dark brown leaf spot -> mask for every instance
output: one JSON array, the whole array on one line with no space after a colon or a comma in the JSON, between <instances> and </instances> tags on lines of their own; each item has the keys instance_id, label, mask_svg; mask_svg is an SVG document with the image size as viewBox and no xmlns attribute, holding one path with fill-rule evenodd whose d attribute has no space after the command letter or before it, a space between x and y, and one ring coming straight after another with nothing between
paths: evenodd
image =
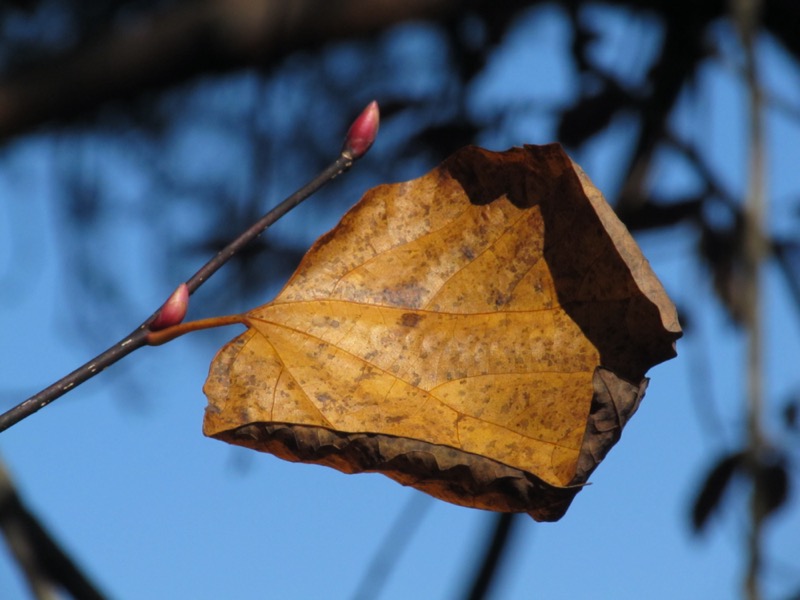
<instances>
[{"instance_id":1,"label":"dark brown leaf spot","mask_svg":"<svg viewBox=\"0 0 800 600\"><path fill-rule=\"evenodd\" d=\"M404 313L401 317L401 325L412 328L417 326L423 318L423 316L415 313Z\"/></svg>"}]
</instances>

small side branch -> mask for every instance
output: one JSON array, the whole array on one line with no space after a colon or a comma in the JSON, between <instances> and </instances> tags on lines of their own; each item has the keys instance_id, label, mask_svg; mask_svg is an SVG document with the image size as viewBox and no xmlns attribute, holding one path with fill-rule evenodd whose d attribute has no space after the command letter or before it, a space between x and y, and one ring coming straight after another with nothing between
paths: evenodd
<instances>
[{"instance_id":1,"label":"small side branch","mask_svg":"<svg viewBox=\"0 0 800 600\"><path fill-rule=\"evenodd\" d=\"M286 214L331 181L352 167L355 161L365 154L375 139L379 124L378 103L372 102L351 125L339 156L312 180L267 213L199 269L185 284L181 284L164 304L127 336L66 376L0 415L0 433L41 409L134 351L146 345L160 345L188 332L236 323L246 323L245 316L239 315L210 319L180 324L188 305L188 295L192 294L238 252Z\"/></svg>"}]
</instances>

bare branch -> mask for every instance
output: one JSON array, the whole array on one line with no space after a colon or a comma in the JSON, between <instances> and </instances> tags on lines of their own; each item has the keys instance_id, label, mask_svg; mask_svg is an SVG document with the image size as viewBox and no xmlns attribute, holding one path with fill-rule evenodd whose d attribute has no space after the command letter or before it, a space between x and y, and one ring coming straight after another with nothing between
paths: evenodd
<instances>
[{"instance_id":1,"label":"bare branch","mask_svg":"<svg viewBox=\"0 0 800 600\"><path fill-rule=\"evenodd\" d=\"M194 329L190 327L176 325L174 317L169 317L169 327L154 332L151 327L154 322L159 326L161 322L160 315L165 306L170 309L177 293L180 297L186 292L179 286L167 302L127 336L74 371L8 411L0 415L0 433L34 413L129 354L145 345L158 345ZM356 159L361 157L371 143L364 148L364 136L371 135L373 141L378 129L377 106L373 101L356 120L360 125L368 114L371 127L357 127L363 152L356 154L353 150L353 130L349 131L342 150L336 160L323 170L310 182L276 206L218 253L184 283L189 295L193 293L238 252L279 219L326 184L351 167ZM242 321L238 319L221 318L216 319L218 326ZM170 336L171 330L177 330L175 335ZM182 313L177 322L183 319Z\"/></svg>"},{"instance_id":2,"label":"bare branch","mask_svg":"<svg viewBox=\"0 0 800 600\"><path fill-rule=\"evenodd\" d=\"M201 73L225 71L256 64L269 64L291 52L340 39L372 34L401 21L445 16L460 8L461 3L451 0L330 0L322 3L312 0L205 0L183 3L106 34L45 64L0 82L0 140L7 139L51 121L69 121L92 111L107 102L138 97L144 92L172 86Z\"/></svg>"}]
</instances>

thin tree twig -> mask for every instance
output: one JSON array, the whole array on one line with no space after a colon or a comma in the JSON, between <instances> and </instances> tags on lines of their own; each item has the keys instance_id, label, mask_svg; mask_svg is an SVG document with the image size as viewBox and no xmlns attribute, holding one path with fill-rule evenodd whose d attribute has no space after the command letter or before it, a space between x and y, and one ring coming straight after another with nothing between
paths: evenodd
<instances>
[{"instance_id":1,"label":"thin tree twig","mask_svg":"<svg viewBox=\"0 0 800 600\"><path fill-rule=\"evenodd\" d=\"M373 556L353 596L353 600L372 600L380 597L380 593L392 570L397 564L399 558L406 549L427 511L431 507L430 497L415 492L395 519L378 550Z\"/></svg>"},{"instance_id":2,"label":"thin tree twig","mask_svg":"<svg viewBox=\"0 0 800 600\"><path fill-rule=\"evenodd\" d=\"M762 421L764 408L763 385L763 325L761 317L761 292L760 288L762 265L768 251L764 238L766 206L764 156L763 101L757 70L755 51L755 40L763 6L760 0L737 0L732 3L733 17L738 28L744 53L744 77L749 99L749 122L750 152L748 170L748 187L744 213L745 217L745 322L749 335L747 354L747 423L749 468L751 477L750 526L747 543L747 566L743 585L746 598L756 600L761 598L760 582L764 512L761 507L758 471L765 445Z\"/></svg>"},{"instance_id":3,"label":"thin tree twig","mask_svg":"<svg viewBox=\"0 0 800 600\"><path fill-rule=\"evenodd\" d=\"M105 597L44 527L40 521L27 507L17 492L4 466L0 462L0 528L6 540L9 550L21 566L31 592L37 599L56 599L62 597L57 592L61 590L68 592L74 599L89 600L101 600Z\"/></svg>"},{"instance_id":4,"label":"thin tree twig","mask_svg":"<svg viewBox=\"0 0 800 600\"><path fill-rule=\"evenodd\" d=\"M501 513L496 517L495 526L486 552L481 561L481 565L466 596L470 600L481 600L486 597L496 577L497 569L500 564L511 537L513 525L519 521L519 515L514 513Z\"/></svg>"},{"instance_id":5,"label":"thin tree twig","mask_svg":"<svg viewBox=\"0 0 800 600\"><path fill-rule=\"evenodd\" d=\"M365 154L377 135L379 117L377 103L372 102L353 123L348 132L340 155L308 183L271 210L206 263L184 284L189 295L193 293L238 252L270 226L339 175L351 168L355 161ZM175 337L166 335L167 329L154 335L151 327L183 286L179 287L167 302L128 335L83 365L6 412L0 415L0 433L31 415L79 385L92 378L106 368L145 345L158 345ZM182 314L177 321L166 325L178 324L182 318ZM190 330L184 327L178 335ZM230 320L219 324L230 324Z\"/></svg>"}]
</instances>

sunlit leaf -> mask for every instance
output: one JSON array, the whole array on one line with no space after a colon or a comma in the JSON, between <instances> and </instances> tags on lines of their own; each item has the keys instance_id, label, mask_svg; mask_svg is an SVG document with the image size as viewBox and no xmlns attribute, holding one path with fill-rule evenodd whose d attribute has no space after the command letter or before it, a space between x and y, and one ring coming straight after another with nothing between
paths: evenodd
<instances>
[{"instance_id":1,"label":"sunlit leaf","mask_svg":"<svg viewBox=\"0 0 800 600\"><path fill-rule=\"evenodd\" d=\"M558 520L618 437L643 396L648 368L671 357L680 331L675 310L632 238L585 175L556 144L495 153L472 147L463 149L418 180L373 188L332 231L317 240L277 299L246 314L249 330L223 348L213 362L205 390L209 400L204 425L206 435L275 454L283 459L324 464L348 473L373 470L456 504L501 511L527 512L539 520Z\"/></svg>"}]
</instances>

